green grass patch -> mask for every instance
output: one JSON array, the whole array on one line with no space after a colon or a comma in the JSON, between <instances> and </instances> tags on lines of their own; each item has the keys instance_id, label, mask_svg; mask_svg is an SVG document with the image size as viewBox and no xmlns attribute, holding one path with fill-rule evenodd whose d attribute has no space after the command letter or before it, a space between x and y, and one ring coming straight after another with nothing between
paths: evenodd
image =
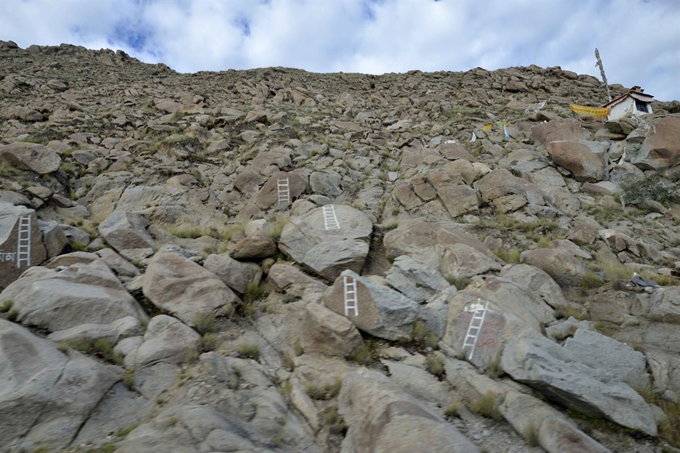
<instances>
[{"instance_id":1,"label":"green grass patch","mask_svg":"<svg viewBox=\"0 0 680 453\"><path fill-rule=\"evenodd\" d=\"M477 399L471 402L470 409L474 412L484 417L492 419L496 421L501 421L503 417L499 409L494 396L491 392L487 392L487 393L481 396Z\"/></svg>"},{"instance_id":2,"label":"green grass patch","mask_svg":"<svg viewBox=\"0 0 680 453\"><path fill-rule=\"evenodd\" d=\"M256 361L259 360L260 354L260 349L258 345L249 343L242 343L237 347L236 351L239 357L251 359Z\"/></svg>"},{"instance_id":3,"label":"green grass patch","mask_svg":"<svg viewBox=\"0 0 680 453\"><path fill-rule=\"evenodd\" d=\"M312 399L319 400L329 400L336 397L339 393L342 386L342 381L340 377L336 376L332 382L327 382L318 386L314 384L308 384L306 389L307 393Z\"/></svg>"}]
</instances>

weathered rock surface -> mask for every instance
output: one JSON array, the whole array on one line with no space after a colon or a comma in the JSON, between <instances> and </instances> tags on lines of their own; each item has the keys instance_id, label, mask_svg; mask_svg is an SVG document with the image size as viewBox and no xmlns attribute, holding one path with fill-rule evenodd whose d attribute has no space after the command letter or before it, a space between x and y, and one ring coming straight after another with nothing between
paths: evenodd
<instances>
[{"instance_id":1,"label":"weathered rock surface","mask_svg":"<svg viewBox=\"0 0 680 453\"><path fill-rule=\"evenodd\" d=\"M456 429L415 399L392 384L383 375L370 371L346 373L343 377L343 385L339 398L339 409L349 427L347 437L352 449L358 453L381 452L410 452L417 451L440 452L476 452L480 450Z\"/></svg>"},{"instance_id":2,"label":"weathered rock surface","mask_svg":"<svg viewBox=\"0 0 680 453\"><path fill-rule=\"evenodd\" d=\"M372 232L372 223L366 215L352 207L341 205L332 205L326 208L320 208L314 209L298 217L292 217L283 229L279 243L279 248L286 254L328 280L334 280L343 270L349 269L359 273L362 268L369 250L368 242ZM324 217L329 216L329 221Z\"/></svg>"},{"instance_id":3,"label":"weathered rock surface","mask_svg":"<svg viewBox=\"0 0 680 453\"><path fill-rule=\"evenodd\" d=\"M145 296L155 305L161 309L177 317L188 325L193 326L199 317L211 317L224 316L230 314L238 297L214 274L190 260L174 252L158 252L150 261L143 278L143 284L142 288Z\"/></svg>"},{"instance_id":4,"label":"weathered rock surface","mask_svg":"<svg viewBox=\"0 0 680 453\"><path fill-rule=\"evenodd\" d=\"M24 325L36 326L52 332L68 329L84 324L109 324L128 315L145 322L148 318L145 312L128 292L106 264L94 256L91 262L75 262L61 269L50 269L43 267L34 267L0 293L0 300L13 300L13 308L17 310L17 320Z\"/></svg>"},{"instance_id":5,"label":"weathered rock surface","mask_svg":"<svg viewBox=\"0 0 680 453\"><path fill-rule=\"evenodd\" d=\"M103 239L112 247L118 251L129 249L153 248L154 241L146 230L148 223L144 217L138 214L127 212L115 211L104 220L99 226L99 231Z\"/></svg>"},{"instance_id":6,"label":"weathered rock surface","mask_svg":"<svg viewBox=\"0 0 680 453\"><path fill-rule=\"evenodd\" d=\"M361 330L378 337L390 340L395 340L408 337L419 312L419 304L386 286L381 285L360 276L353 271L347 270L341 274L323 296L323 304L333 311L348 318ZM356 300L355 309L346 304L346 284L356 285Z\"/></svg>"},{"instance_id":7,"label":"weathered rock surface","mask_svg":"<svg viewBox=\"0 0 680 453\"><path fill-rule=\"evenodd\" d=\"M29 267L39 265L47 258L47 254L38 225L35 211L22 206L15 206L9 203L0 202L0 290L4 289ZM21 222L28 222L27 226L20 226Z\"/></svg>"},{"instance_id":8,"label":"weathered rock surface","mask_svg":"<svg viewBox=\"0 0 680 453\"><path fill-rule=\"evenodd\" d=\"M628 428L636 429L651 435L656 435L657 431L656 422L651 408L638 393L609 371L593 368L581 362L569 350L547 340L538 337L511 340L504 350L501 362L503 369L516 380L527 384L540 391L550 399L587 415L595 417L605 417Z\"/></svg>"},{"instance_id":9,"label":"weathered rock surface","mask_svg":"<svg viewBox=\"0 0 680 453\"><path fill-rule=\"evenodd\" d=\"M52 173L58 170L61 164L61 159L58 154L46 146L38 144L18 142L3 146L0 150L0 159L5 161L20 168L32 171L41 175Z\"/></svg>"},{"instance_id":10,"label":"weathered rock surface","mask_svg":"<svg viewBox=\"0 0 680 453\"><path fill-rule=\"evenodd\" d=\"M24 328L0 318L0 358L3 365L0 369L0 410L3 420L0 430L0 443L3 449L36 451L42 444L61 449L67 447L92 412L120 378L121 374L119 369L101 364L76 352L65 354L59 351L51 341L37 337Z\"/></svg>"}]
</instances>

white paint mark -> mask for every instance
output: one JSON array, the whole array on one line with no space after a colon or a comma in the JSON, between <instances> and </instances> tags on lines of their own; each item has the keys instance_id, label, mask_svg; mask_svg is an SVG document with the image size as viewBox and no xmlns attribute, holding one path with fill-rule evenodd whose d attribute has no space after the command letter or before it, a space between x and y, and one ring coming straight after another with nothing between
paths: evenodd
<instances>
[{"instance_id":1,"label":"white paint mark","mask_svg":"<svg viewBox=\"0 0 680 453\"><path fill-rule=\"evenodd\" d=\"M325 230L339 229L340 227L333 205L324 205L323 208L324 220Z\"/></svg>"},{"instance_id":2,"label":"white paint mark","mask_svg":"<svg viewBox=\"0 0 680 453\"><path fill-rule=\"evenodd\" d=\"M278 199L278 204L280 208L286 206L290 203L290 199L289 178L279 178L277 181Z\"/></svg>"},{"instance_id":3,"label":"white paint mark","mask_svg":"<svg viewBox=\"0 0 680 453\"><path fill-rule=\"evenodd\" d=\"M358 302L356 280L351 277L347 276L343 276L344 292L345 314L346 317L349 316L349 312L352 311L354 312L354 316L358 316Z\"/></svg>"},{"instance_id":4,"label":"white paint mark","mask_svg":"<svg viewBox=\"0 0 680 453\"><path fill-rule=\"evenodd\" d=\"M474 310L463 344L463 351L466 347L470 347L470 353L468 359L470 362L473 357L476 344L483 325L486 314L488 310L488 300L483 307L478 299L477 303L473 305Z\"/></svg>"},{"instance_id":5,"label":"white paint mark","mask_svg":"<svg viewBox=\"0 0 680 453\"><path fill-rule=\"evenodd\" d=\"M21 216L19 219L17 247L17 268L21 268L22 262L25 263L26 267L30 267L31 243L31 227L30 216Z\"/></svg>"}]
</instances>

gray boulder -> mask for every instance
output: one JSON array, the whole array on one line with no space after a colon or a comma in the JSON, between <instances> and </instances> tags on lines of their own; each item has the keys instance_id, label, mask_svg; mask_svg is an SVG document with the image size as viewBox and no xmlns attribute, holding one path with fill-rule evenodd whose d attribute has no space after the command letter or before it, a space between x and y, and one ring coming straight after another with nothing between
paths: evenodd
<instances>
[{"instance_id":1,"label":"gray boulder","mask_svg":"<svg viewBox=\"0 0 680 453\"><path fill-rule=\"evenodd\" d=\"M420 303L425 301L436 294L450 287L449 283L444 279L440 273L417 262L407 255L403 255L394 260L393 264L386 276L386 281L390 286L416 302Z\"/></svg>"},{"instance_id":2,"label":"gray boulder","mask_svg":"<svg viewBox=\"0 0 680 453\"><path fill-rule=\"evenodd\" d=\"M521 253L521 258L522 262L536 267L543 270L549 275L561 286L580 286L583 278L588 272L587 268L574 254L567 250L562 248L550 249L541 248L541 249L528 250Z\"/></svg>"},{"instance_id":3,"label":"gray boulder","mask_svg":"<svg viewBox=\"0 0 680 453\"><path fill-rule=\"evenodd\" d=\"M176 364L182 363L190 352L197 352L201 343L200 335L177 319L166 315L159 315L150 320L143 338L143 342L135 352L127 355L125 359L126 366L136 368L152 365L162 362Z\"/></svg>"},{"instance_id":4,"label":"gray boulder","mask_svg":"<svg viewBox=\"0 0 680 453\"><path fill-rule=\"evenodd\" d=\"M0 147L0 160L3 160L16 167L32 171L41 175L52 173L58 170L61 164L61 159L55 151L43 145L39 144L23 142L17 142Z\"/></svg>"},{"instance_id":5,"label":"gray boulder","mask_svg":"<svg viewBox=\"0 0 680 453\"><path fill-rule=\"evenodd\" d=\"M149 262L146 272L143 277L142 289L145 296L155 305L166 312L175 316L190 326L194 327L197 317L202 316L224 316L230 314L234 303L239 300L232 290L228 287L214 274L201 266L177 253L171 252L158 252Z\"/></svg>"},{"instance_id":6,"label":"gray boulder","mask_svg":"<svg viewBox=\"0 0 680 453\"><path fill-rule=\"evenodd\" d=\"M0 202L0 291L20 276L27 268L41 264L48 257L42 241L42 237L34 210L4 202ZM29 223L22 228L22 234L19 231L21 221Z\"/></svg>"},{"instance_id":7,"label":"gray boulder","mask_svg":"<svg viewBox=\"0 0 680 453\"><path fill-rule=\"evenodd\" d=\"M348 426L347 441L355 453L411 453L416 451L445 453L475 453L480 450L453 426L427 407L392 383L384 375L371 371L363 370L355 372L348 372L343 377L343 383L339 398L339 410Z\"/></svg>"},{"instance_id":8,"label":"gray boulder","mask_svg":"<svg viewBox=\"0 0 680 453\"><path fill-rule=\"evenodd\" d=\"M414 301L386 286L381 285L359 275L352 271L348 270L341 274L323 296L323 302L326 307L352 321L359 329L372 335L390 340L395 340L408 337L420 310L420 306ZM346 282L349 284L356 283L356 309L350 307L351 303L347 305L345 286Z\"/></svg>"},{"instance_id":9,"label":"gray boulder","mask_svg":"<svg viewBox=\"0 0 680 453\"><path fill-rule=\"evenodd\" d=\"M329 280L334 280L344 269L350 269L359 273L369 252L368 242L372 233L372 223L368 217L360 211L351 207L342 205L332 205L334 214L330 214L331 207L313 209L299 216L292 217L283 229L279 242L279 247L282 252L309 268L319 275Z\"/></svg>"},{"instance_id":10,"label":"gray boulder","mask_svg":"<svg viewBox=\"0 0 680 453\"><path fill-rule=\"evenodd\" d=\"M113 248L117 251L131 249L150 248L154 248L154 242L151 236L146 230L148 223L144 217L135 213L120 211L114 211L98 227L101 237Z\"/></svg>"},{"instance_id":11,"label":"gray boulder","mask_svg":"<svg viewBox=\"0 0 680 453\"><path fill-rule=\"evenodd\" d=\"M619 380L617 376L608 371L594 368L582 363L568 350L542 337L511 339L504 350L501 361L502 368L514 379L530 386L544 394L547 398L592 417L600 418L604 417L626 427L639 430L649 435L656 435L657 429L653 410L645 400L628 385Z\"/></svg>"},{"instance_id":12,"label":"gray boulder","mask_svg":"<svg viewBox=\"0 0 680 453\"><path fill-rule=\"evenodd\" d=\"M354 324L345 317L340 315L317 303L310 303L305 306L306 315L301 337L301 344L306 353L317 352L328 355L342 357L350 355L352 351L363 344L361 335Z\"/></svg>"},{"instance_id":13,"label":"gray boulder","mask_svg":"<svg viewBox=\"0 0 680 453\"><path fill-rule=\"evenodd\" d=\"M593 368L611 372L620 380L638 390L643 390L648 388L650 384L650 379L646 369L646 360L644 355L625 344L592 330L579 328L571 338L567 339L563 348L571 353L580 362Z\"/></svg>"},{"instance_id":14,"label":"gray boulder","mask_svg":"<svg viewBox=\"0 0 680 453\"><path fill-rule=\"evenodd\" d=\"M13 306L18 312L18 322L27 325L38 326L52 332L69 329L84 324L108 324L125 317L131 316L144 322L149 318L137 302L125 289L123 285L104 262L96 258L89 262L75 262L64 267L52 269L41 267L32 268L4 290L0 295L0 300L14 300Z\"/></svg>"},{"instance_id":15,"label":"gray boulder","mask_svg":"<svg viewBox=\"0 0 680 453\"><path fill-rule=\"evenodd\" d=\"M246 291L249 283L259 284L262 277L262 269L258 264L250 262L242 262L232 258L228 254L208 255L204 262L203 266L222 280L227 286L243 295Z\"/></svg>"},{"instance_id":16,"label":"gray boulder","mask_svg":"<svg viewBox=\"0 0 680 453\"><path fill-rule=\"evenodd\" d=\"M3 421L0 425L0 445L13 451L34 451L44 445L60 449L67 448L85 421L115 383L120 380L121 373L118 368L104 365L75 352L66 355L59 351L51 341L39 338L19 325L0 319L0 377L0 411Z\"/></svg>"}]
</instances>

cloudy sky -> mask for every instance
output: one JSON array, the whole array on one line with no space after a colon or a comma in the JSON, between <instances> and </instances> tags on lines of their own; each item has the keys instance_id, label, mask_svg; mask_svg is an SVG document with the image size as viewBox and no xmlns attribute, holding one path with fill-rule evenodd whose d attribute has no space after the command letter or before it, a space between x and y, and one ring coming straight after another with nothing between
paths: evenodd
<instances>
[{"instance_id":1,"label":"cloudy sky","mask_svg":"<svg viewBox=\"0 0 680 453\"><path fill-rule=\"evenodd\" d=\"M145 62L162 62L180 72L235 69L275 66L295 67L317 72L357 72L378 74L411 70L436 71L441 70L462 71L477 67L489 69L536 64L543 67L554 66L600 77L595 65L594 48L599 47L609 82L630 86L639 85L660 100L680 100L680 0L0 0L0 39L14 41L22 47L71 43L94 49L104 48L121 49Z\"/></svg>"}]
</instances>

